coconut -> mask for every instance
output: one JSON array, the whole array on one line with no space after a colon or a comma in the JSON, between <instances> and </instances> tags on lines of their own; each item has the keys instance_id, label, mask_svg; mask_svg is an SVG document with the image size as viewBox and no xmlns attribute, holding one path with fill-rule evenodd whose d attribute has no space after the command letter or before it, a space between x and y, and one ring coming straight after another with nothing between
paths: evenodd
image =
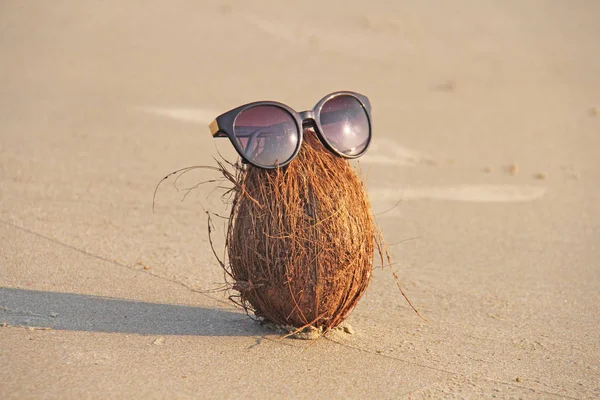
<instances>
[{"instance_id":1,"label":"coconut","mask_svg":"<svg viewBox=\"0 0 600 400\"><path fill-rule=\"evenodd\" d=\"M305 130L303 144L297 157L285 167L269 170L248 166L238 169L235 176L231 211L226 238L227 263L223 265L234 282L232 288L239 293L236 300L246 309L251 311L259 318L281 326L290 326L300 329L311 327L323 332L329 331L344 321L365 292L372 275L374 252L378 237L364 183L349 162L326 149L312 130Z\"/></svg>"}]
</instances>

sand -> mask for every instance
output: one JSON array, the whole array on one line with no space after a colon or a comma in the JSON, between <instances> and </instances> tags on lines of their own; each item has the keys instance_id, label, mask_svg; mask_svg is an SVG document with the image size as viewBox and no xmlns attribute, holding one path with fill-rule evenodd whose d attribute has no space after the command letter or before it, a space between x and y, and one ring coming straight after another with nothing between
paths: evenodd
<instances>
[{"instance_id":1,"label":"sand","mask_svg":"<svg viewBox=\"0 0 600 400\"><path fill-rule=\"evenodd\" d=\"M600 105L600 2L589 1L321 2L227 2L82 1L26 2L13 0L0 4L0 393L0 398L333 398L600 398L600 118L595 111ZM180 167L212 163L218 151L231 158L235 155L228 141L212 139L206 126L217 114L249 101L271 99L283 102L300 111L309 108L325 94L342 88L368 94L374 107L374 146L360 162L375 211L380 225L392 249L395 268L409 297L428 322L417 317L399 293L389 270L377 270L368 292L348 320L355 332L314 342L282 338L232 307L223 293L203 291L220 287L223 275L210 251L204 209L226 214L226 207L210 185L198 188L181 201L183 194L168 183L159 189L153 214L152 193L159 178ZM211 177L204 171L183 178L181 188Z\"/></svg>"}]
</instances>

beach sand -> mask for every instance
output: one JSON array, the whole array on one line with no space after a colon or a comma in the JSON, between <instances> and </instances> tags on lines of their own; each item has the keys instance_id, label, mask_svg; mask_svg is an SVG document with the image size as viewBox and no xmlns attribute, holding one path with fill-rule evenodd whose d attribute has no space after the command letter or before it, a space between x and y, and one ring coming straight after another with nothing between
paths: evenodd
<instances>
[{"instance_id":1,"label":"beach sand","mask_svg":"<svg viewBox=\"0 0 600 400\"><path fill-rule=\"evenodd\" d=\"M359 2L176 1L26 2L12 0L0 4L0 391L2 399L49 398L463 398L600 398L600 112L600 3L551 1ZM228 209L210 183L186 194L168 182L160 187L152 213L152 196L157 182L171 171L191 165L214 165L218 153L235 160L229 141L212 139L206 126L216 115L246 102L269 99L284 102L298 111L311 108L324 94L345 88L370 96L375 122L373 146L360 162L379 223L391 248L396 271L407 294L427 321L418 318L399 293L389 269L377 269L368 292L348 319L355 332L310 342L283 338L251 320L220 292L206 292L221 287L224 275L210 251L205 210L226 214ZM181 189L216 175L196 170L180 180ZM223 250L222 221L216 221L215 246Z\"/></svg>"}]
</instances>

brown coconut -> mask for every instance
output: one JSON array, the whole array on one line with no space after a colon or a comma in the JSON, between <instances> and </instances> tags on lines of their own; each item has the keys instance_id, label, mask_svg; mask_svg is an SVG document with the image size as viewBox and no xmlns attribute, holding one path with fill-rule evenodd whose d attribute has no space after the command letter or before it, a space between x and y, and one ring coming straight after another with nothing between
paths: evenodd
<instances>
[{"instance_id":1,"label":"brown coconut","mask_svg":"<svg viewBox=\"0 0 600 400\"><path fill-rule=\"evenodd\" d=\"M233 289L239 292L239 302L258 317L279 325L301 328L313 327L326 332L343 322L366 290L372 275L376 230L365 186L347 160L333 154L322 145L313 131L307 130L304 134L304 142L297 157L286 167L270 170L249 167L238 169L226 242L228 260L227 271L234 281Z\"/></svg>"}]
</instances>

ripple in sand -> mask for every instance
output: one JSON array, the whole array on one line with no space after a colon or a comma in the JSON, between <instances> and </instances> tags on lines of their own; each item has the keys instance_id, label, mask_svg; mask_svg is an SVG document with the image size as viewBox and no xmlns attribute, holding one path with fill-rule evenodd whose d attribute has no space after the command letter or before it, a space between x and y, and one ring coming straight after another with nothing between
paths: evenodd
<instances>
[{"instance_id":1,"label":"ripple in sand","mask_svg":"<svg viewBox=\"0 0 600 400\"><path fill-rule=\"evenodd\" d=\"M370 199L375 203L381 203L396 202L401 199L404 200L419 200L424 199L469 202L480 202L487 203L500 202L504 203L511 202L524 202L533 201L542 197L547 193L548 187L523 185L519 186L511 185L457 185L459 186L435 187L408 187L404 189L390 188L374 188L369 190Z\"/></svg>"}]
</instances>

